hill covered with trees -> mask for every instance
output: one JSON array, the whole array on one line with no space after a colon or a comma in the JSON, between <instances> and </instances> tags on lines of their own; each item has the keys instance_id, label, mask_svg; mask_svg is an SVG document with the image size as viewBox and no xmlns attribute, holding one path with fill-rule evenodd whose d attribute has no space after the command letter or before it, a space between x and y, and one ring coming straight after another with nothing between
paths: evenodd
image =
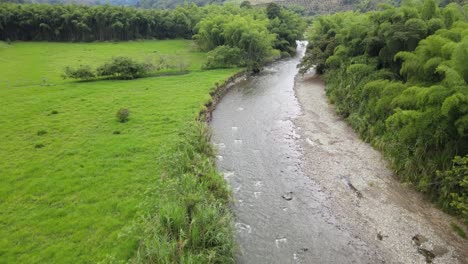
<instances>
[{"instance_id":1,"label":"hill covered with trees","mask_svg":"<svg viewBox=\"0 0 468 264\"><path fill-rule=\"evenodd\" d=\"M146 8L170 9L186 4L195 4L199 6L203 6L209 4L218 3L222 3L226 0L0 0L0 3L21 3L25 4L30 3L53 4L69 4L92 5L102 5L107 4L121 6L132 6Z\"/></svg>"},{"instance_id":2,"label":"hill covered with trees","mask_svg":"<svg viewBox=\"0 0 468 264\"><path fill-rule=\"evenodd\" d=\"M281 6L286 7L299 13L304 15L327 14L339 11L350 10L368 10L375 9L379 3L386 3L394 5L398 5L400 0L329 0L325 1L315 0L252 0L248 1L240 0L0 0L0 2L21 3L25 4L30 3L55 4L66 4L93 5L103 5L107 4L119 6L131 6L145 8L168 9L172 9L185 4L195 4L198 6L204 6L210 4L217 4L232 3L236 5L240 5L244 2L248 2L252 6L266 7L270 3L274 3Z\"/></svg>"},{"instance_id":3,"label":"hill covered with trees","mask_svg":"<svg viewBox=\"0 0 468 264\"><path fill-rule=\"evenodd\" d=\"M421 2L407 2L400 7L384 6L380 10L365 13L347 12L317 18L310 32L310 44L305 58L302 63L302 73L313 67L326 79L328 99L336 105L336 109L366 141L370 142L384 153L401 179L429 196L446 210L463 216L466 220L468 216L468 12L468 6L452 3L441 9L433 0L425 0Z\"/></svg>"}]
</instances>

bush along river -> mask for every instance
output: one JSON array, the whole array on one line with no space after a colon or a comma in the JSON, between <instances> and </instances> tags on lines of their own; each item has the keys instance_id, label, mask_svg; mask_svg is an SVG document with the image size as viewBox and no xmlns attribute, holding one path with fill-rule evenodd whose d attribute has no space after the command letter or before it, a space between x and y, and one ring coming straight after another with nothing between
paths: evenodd
<instances>
[{"instance_id":1,"label":"bush along river","mask_svg":"<svg viewBox=\"0 0 468 264\"><path fill-rule=\"evenodd\" d=\"M312 73L300 77L296 67L304 54L306 42L299 42L296 56L270 64L259 74L234 84L215 108L210 125L214 129L213 142L218 149L217 164L233 191L236 235L238 246L237 263L464 263L468 256L466 242L451 232L449 225L454 220L423 200L419 194L400 185L394 178L380 154L369 145L361 141L346 123L335 114L325 95L323 82Z\"/></svg>"}]
</instances>

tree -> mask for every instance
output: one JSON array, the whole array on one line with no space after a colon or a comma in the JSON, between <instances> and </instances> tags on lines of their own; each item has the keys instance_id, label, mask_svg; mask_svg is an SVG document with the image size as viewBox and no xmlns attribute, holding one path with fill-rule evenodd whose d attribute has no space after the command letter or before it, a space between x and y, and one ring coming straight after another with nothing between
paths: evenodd
<instances>
[{"instance_id":1,"label":"tree","mask_svg":"<svg viewBox=\"0 0 468 264\"><path fill-rule=\"evenodd\" d=\"M269 3L266 8L267 16L269 19L273 19L279 16L280 16L281 10L280 6L275 3Z\"/></svg>"},{"instance_id":2,"label":"tree","mask_svg":"<svg viewBox=\"0 0 468 264\"><path fill-rule=\"evenodd\" d=\"M250 2L248 1L243 1L240 5L241 8L245 8L249 9L253 7L252 6Z\"/></svg>"}]
</instances>

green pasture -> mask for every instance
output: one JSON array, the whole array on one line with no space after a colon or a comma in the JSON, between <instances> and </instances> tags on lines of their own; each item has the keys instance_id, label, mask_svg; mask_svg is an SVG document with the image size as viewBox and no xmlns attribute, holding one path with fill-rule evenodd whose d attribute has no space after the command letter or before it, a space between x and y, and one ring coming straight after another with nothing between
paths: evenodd
<instances>
[{"instance_id":1,"label":"green pasture","mask_svg":"<svg viewBox=\"0 0 468 264\"><path fill-rule=\"evenodd\" d=\"M170 151L178 138L177 132L196 117L202 107L210 98L209 93L217 82L221 82L235 73L237 69L202 71L200 67L204 60L204 54L194 50L192 41L178 40L162 41L142 41L110 43L71 43L21 42L10 44L0 42L0 263L95 263L105 259L126 260L134 255L138 242L130 233L137 215L148 209L141 206L143 200L152 194L154 199L167 200L171 194L163 191L151 194L144 192L156 184L164 186L160 176L162 172L158 157ZM114 56L128 56L140 61L160 54L169 55L187 60L190 64L190 73L184 75L155 77L124 81L108 81L80 82L64 80L60 77L64 67L82 64L97 65ZM127 123L119 123L114 114L120 108L129 108L131 117Z\"/></svg>"}]
</instances>

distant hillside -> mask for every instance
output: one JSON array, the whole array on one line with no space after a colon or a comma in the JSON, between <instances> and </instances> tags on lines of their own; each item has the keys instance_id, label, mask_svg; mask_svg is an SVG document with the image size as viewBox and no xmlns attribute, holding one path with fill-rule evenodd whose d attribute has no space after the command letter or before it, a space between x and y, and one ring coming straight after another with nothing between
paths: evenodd
<instances>
[{"instance_id":1,"label":"distant hillside","mask_svg":"<svg viewBox=\"0 0 468 264\"><path fill-rule=\"evenodd\" d=\"M73 4L96 5L109 4L114 5L135 6L139 7L148 8L167 9L174 8L179 5L183 5L185 3L194 3L200 6L213 3L222 3L226 0L0 0L0 3L4 2L23 3L38 3L61 4Z\"/></svg>"},{"instance_id":2,"label":"distant hillside","mask_svg":"<svg viewBox=\"0 0 468 264\"><path fill-rule=\"evenodd\" d=\"M255 6L262 6L272 2L285 6L305 15L325 14L348 10L360 10L365 11L375 9L378 3L386 2L390 4L399 4L400 0L249 0L250 3ZM170 9L174 8L185 3L194 3L200 6L208 4L217 3L221 4L226 2L227 3L240 4L245 0L0 0L0 3L4 2L27 3L39 3L64 4L75 3L73 4L96 5L107 4L116 5L133 6L145 8ZM455 0L441 0L444 2L457 1ZM463 2L467 0L459 0Z\"/></svg>"},{"instance_id":3,"label":"distant hillside","mask_svg":"<svg viewBox=\"0 0 468 264\"><path fill-rule=\"evenodd\" d=\"M222 3L226 1L224 0L136 0L137 4L135 5L145 8L157 8L159 9L174 8L177 6L182 5L185 3L194 3L200 6L202 6L207 4L218 3Z\"/></svg>"},{"instance_id":4,"label":"distant hillside","mask_svg":"<svg viewBox=\"0 0 468 264\"><path fill-rule=\"evenodd\" d=\"M341 11L352 10L361 10L365 11L368 10L375 9L379 3L385 2L391 4L398 4L401 0L250 0L249 2L253 5L257 5L261 6L273 2L283 6L289 7L305 14L311 15L318 14L324 14L333 13ZM245 0L229 0L226 2L230 2L238 4L242 3Z\"/></svg>"},{"instance_id":5,"label":"distant hillside","mask_svg":"<svg viewBox=\"0 0 468 264\"><path fill-rule=\"evenodd\" d=\"M253 5L257 5L262 6L272 2L276 3L280 5L293 8L307 14L313 15L314 14L332 13L334 12L352 9L352 5L344 2L351 0L250 0L249 2ZM245 0L232 0L228 2L240 3Z\"/></svg>"}]
</instances>

